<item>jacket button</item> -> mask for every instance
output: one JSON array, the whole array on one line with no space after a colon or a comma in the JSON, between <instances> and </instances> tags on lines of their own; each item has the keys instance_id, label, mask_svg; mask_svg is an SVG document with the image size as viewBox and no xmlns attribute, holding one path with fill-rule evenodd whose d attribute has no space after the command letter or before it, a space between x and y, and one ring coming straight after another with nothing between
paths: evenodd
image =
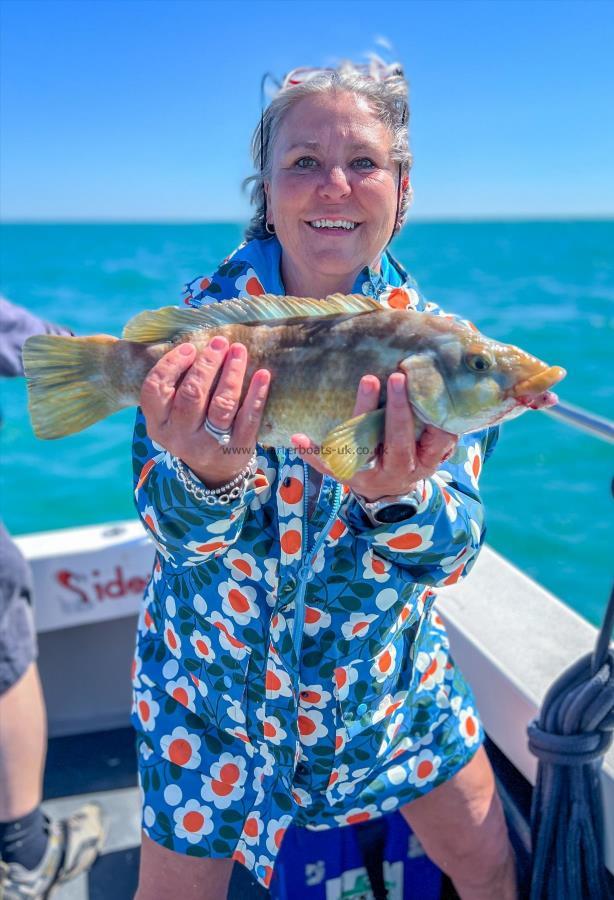
<instances>
[{"instance_id":1,"label":"jacket button","mask_svg":"<svg viewBox=\"0 0 614 900\"><path fill-rule=\"evenodd\" d=\"M358 705L357 710L357 714L361 717L366 713L368 708L366 703L363 702Z\"/></svg>"},{"instance_id":2,"label":"jacket button","mask_svg":"<svg viewBox=\"0 0 614 900\"><path fill-rule=\"evenodd\" d=\"M231 676L227 675L223 677L223 682L226 688L230 688L232 685L232 680Z\"/></svg>"},{"instance_id":3,"label":"jacket button","mask_svg":"<svg viewBox=\"0 0 614 900\"><path fill-rule=\"evenodd\" d=\"M308 766L304 763L299 763L296 768L296 775L300 778L305 778L308 774L309 770Z\"/></svg>"}]
</instances>

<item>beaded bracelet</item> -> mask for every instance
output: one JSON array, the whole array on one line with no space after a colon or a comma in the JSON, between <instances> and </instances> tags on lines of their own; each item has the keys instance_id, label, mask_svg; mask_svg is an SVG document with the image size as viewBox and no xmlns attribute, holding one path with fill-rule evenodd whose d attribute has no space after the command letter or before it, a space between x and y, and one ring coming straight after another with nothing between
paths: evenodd
<instances>
[{"instance_id":1,"label":"beaded bracelet","mask_svg":"<svg viewBox=\"0 0 614 900\"><path fill-rule=\"evenodd\" d=\"M248 480L255 475L257 455L255 450L247 466L230 481L223 485L213 489L203 487L196 481L191 472L180 459L173 457L172 464L177 475L187 491L198 500L210 506L217 505L226 505L242 496L247 486Z\"/></svg>"}]
</instances>

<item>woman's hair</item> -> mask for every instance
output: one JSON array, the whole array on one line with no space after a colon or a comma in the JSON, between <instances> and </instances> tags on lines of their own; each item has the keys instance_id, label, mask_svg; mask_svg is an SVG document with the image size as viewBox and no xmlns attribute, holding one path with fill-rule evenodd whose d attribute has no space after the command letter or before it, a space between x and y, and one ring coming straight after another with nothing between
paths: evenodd
<instances>
[{"instance_id":1,"label":"woman's hair","mask_svg":"<svg viewBox=\"0 0 614 900\"><path fill-rule=\"evenodd\" d=\"M408 87L400 65L385 65L375 56L369 66L358 66L350 62L345 62L335 69L309 70L308 77L301 81L301 70L296 70L298 83L288 75L281 89L265 110L252 138L251 150L254 165L258 172L244 180L243 186L251 185L251 201L255 211L245 233L246 240L267 238L266 226L266 198L263 183L271 177L272 150L284 118L291 106L305 97L336 92L347 92L363 98L368 101L376 116L392 133L392 159L400 164L402 177L407 175L411 167L412 159L408 143ZM407 182L407 187L402 189L398 217L395 230L403 226L412 197L411 188Z\"/></svg>"}]
</instances>

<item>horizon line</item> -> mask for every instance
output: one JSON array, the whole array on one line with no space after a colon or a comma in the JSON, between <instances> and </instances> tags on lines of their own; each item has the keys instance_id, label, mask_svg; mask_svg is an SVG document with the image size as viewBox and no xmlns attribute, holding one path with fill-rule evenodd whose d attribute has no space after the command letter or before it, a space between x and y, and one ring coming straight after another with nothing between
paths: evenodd
<instances>
[{"instance_id":1,"label":"horizon line","mask_svg":"<svg viewBox=\"0 0 614 900\"><path fill-rule=\"evenodd\" d=\"M406 221L404 229L414 224L450 224L536 222L581 222L614 221L614 211L609 213L571 213L553 214L549 213L473 214L459 215L455 214L445 215L423 215ZM28 218L0 219L0 225L137 225L195 225L233 225L246 228L250 220L223 218L153 218L149 219L131 218Z\"/></svg>"}]
</instances>

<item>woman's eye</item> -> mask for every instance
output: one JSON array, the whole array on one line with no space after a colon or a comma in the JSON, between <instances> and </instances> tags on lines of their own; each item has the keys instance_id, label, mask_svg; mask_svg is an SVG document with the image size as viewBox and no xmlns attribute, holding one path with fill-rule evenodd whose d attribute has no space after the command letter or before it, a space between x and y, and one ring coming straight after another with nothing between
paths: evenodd
<instances>
[{"instance_id":1,"label":"woman's eye","mask_svg":"<svg viewBox=\"0 0 614 900\"><path fill-rule=\"evenodd\" d=\"M302 168L312 168L316 166L318 162L314 158L310 157L301 157L295 162L295 166Z\"/></svg>"},{"instance_id":2,"label":"woman's eye","mask_svg":"<svg viewBox=\"0 0 614 900\"><path fill-rule=\"evenodd\" d=\"M354 160L353 164L356 168L363 169L370 169L376 167L375 163L369 158L364 157Z\"/></svg>"}]
</instances>

